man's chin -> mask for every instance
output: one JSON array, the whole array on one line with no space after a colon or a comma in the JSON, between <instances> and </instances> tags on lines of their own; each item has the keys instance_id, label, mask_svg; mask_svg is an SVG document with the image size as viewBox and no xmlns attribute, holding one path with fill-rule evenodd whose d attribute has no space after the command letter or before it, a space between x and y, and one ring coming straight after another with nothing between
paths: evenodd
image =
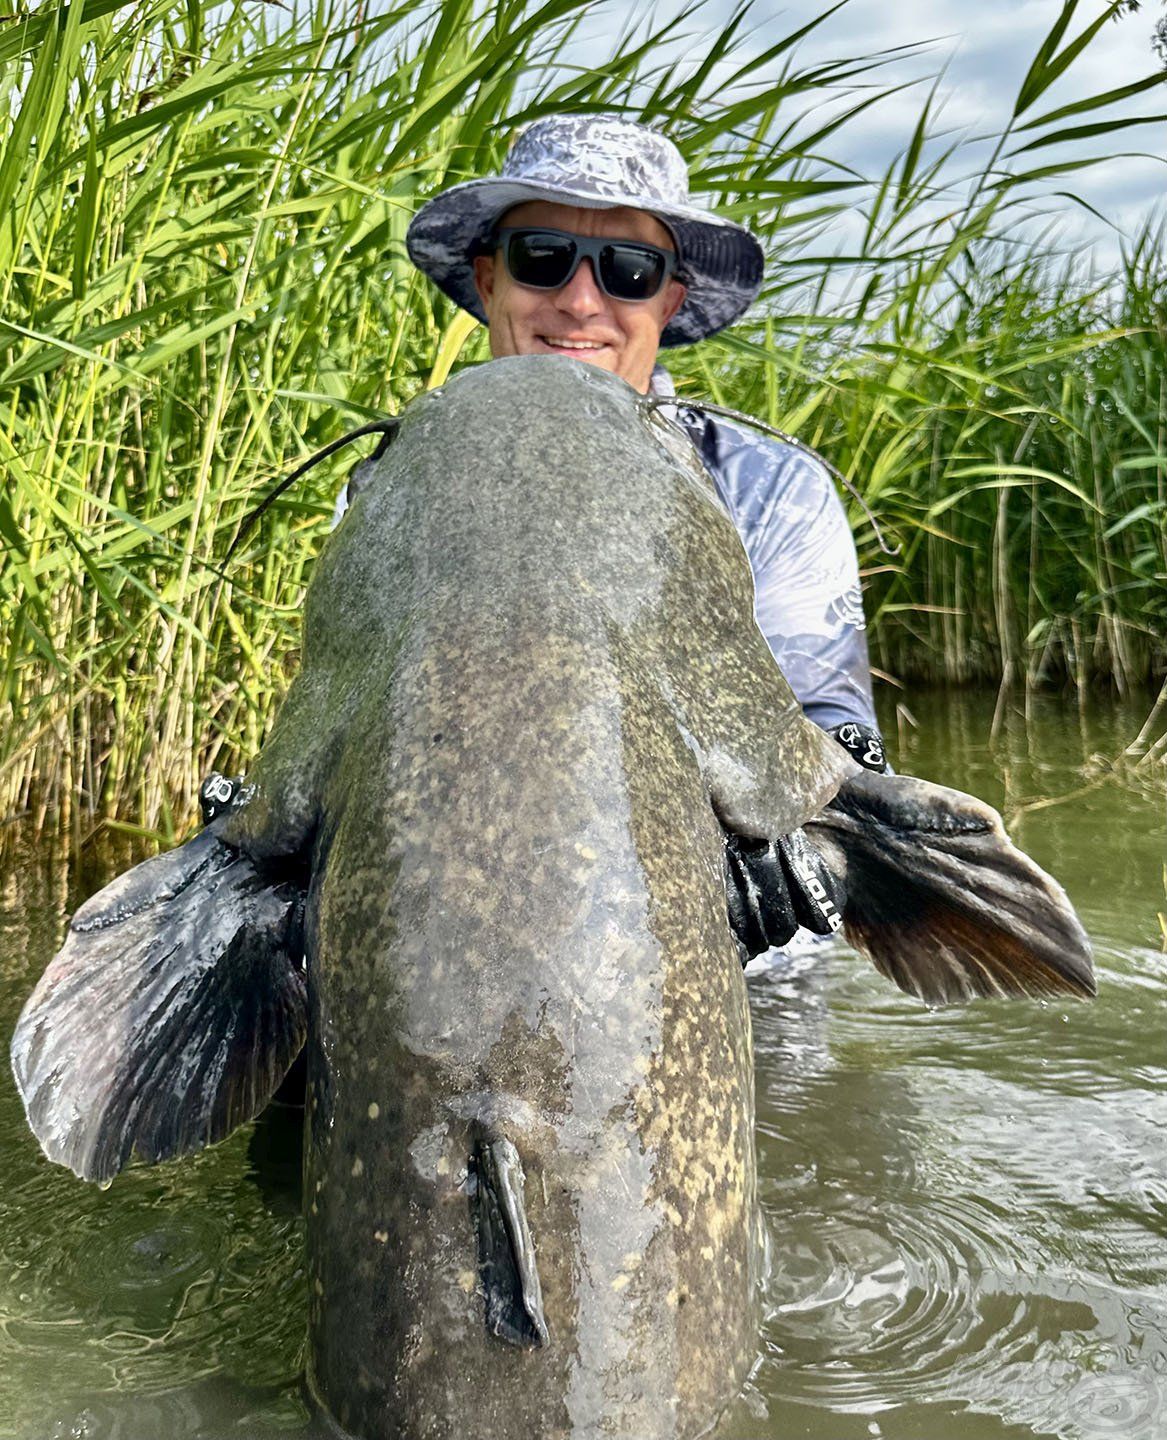
<instances>
[{"instance_id":1,"label":"man's chin","mask_svg":"<svg viewBox=\"0 0 1167 1440\"><path fill-rule=\"evenodd\" d=\"M593 349L577 349L555 346L534 335L502 353L507 354L528 354L549 355L580 361L614 374L642 393L648 389L647 378L638 372L634 375L625 374L621 367L621 360L627 358L622 351L613 346L605 344ZM499 352L495 351L495 358L501 358Z\"/></svg>"}]
</instances>

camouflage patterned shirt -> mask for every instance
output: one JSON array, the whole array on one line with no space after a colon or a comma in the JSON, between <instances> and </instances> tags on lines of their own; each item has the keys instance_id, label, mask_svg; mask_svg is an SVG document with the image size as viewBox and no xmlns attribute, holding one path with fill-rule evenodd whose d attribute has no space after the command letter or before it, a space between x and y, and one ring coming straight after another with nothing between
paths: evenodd
<instances>
[{"instance_id":1,"label":"camouflage patterned shirt","mask_svg":"<svg viewBox=\"0 0 1167 1440\"><path fill-rule=\"evenodd\" d=\"M676 418L697 447L742 538L755 580L755 615L763 634L807 716L825 729L851 720L876 727L856 550L846 515L828 471L803 451L685 407L681 399ZM670 375L659 364L652 373L651 392L663 396L676 394Z\"/></svg>"}]
</instances>

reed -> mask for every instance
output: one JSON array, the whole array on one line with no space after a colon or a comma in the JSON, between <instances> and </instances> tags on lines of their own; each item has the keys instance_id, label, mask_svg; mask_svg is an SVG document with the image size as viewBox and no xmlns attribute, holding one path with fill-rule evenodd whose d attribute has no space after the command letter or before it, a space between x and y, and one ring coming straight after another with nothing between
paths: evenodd
<instances>
[{"instance_id":1,"label":"reed","mask_svg":"<svg viewBox=\"0 0 1167 1440\"><path fill-rule=\"evenodd\" d=\"M699 13L635 20L601 64L581 64L576 30L596 9L585 0L442 0L372 8L356 0L285 6L92 0L43 4L0 27L0 450L8 479L0 496L0 801L5 815L61 824L80 842L99 823L172 836L189 818L200 774L247 764L296 665L301 601L347 459L320 468L272 509L223 580L219 566L245 514L276 477L349 425L397 409L422 388L486 354L484 337L409 268L403 234L416 205L441 186L497 167L514 127L553 109L615 109L668 126L691 162L696 190L756 230L778 263L754 319L729 336L675 357L678 382L798 431L855 479L904 547L888 565L860 524L877 664L895 674L998 680L1004 665L1026 678L1135 686L1164 668L1164 269L1160 236L1148 230L1117 275L1093 276L1054 263L1015 226L1036 195L1080 162L1074 137L1156 76L1071 107L1048 107L1048 89L1092 35L1069 2L1029 75L1012 126L952 204L951 155L938 151L927 104L898 164L868 185L829 157L838 137L886 91L879 55L813 66L799 60L796 35L758 37L744 8L711 35ZM862 216L855 255L840 256L832 237ZM852 97L826 120L816 102L826 90Z\"/></svg>"},{"instance_id":2,"label":"reed","mask_svg":"<svg viewBox=\"0 0 1167 1440\"><path fill-rule=\"evenodd\" d=\"M784 385L776 412L856 480L904 550L893 562L880 554L858 511L854 517L868 576L867 599L874 662L896 676L927 681L1112 686L1124 695L1160 680L1167 665L1167 390L1167 275L1162 232L1149 228L1130 249L1118 274L1101 276L1033 249L1020 255L988 240L973 248L959 284L948 274L937 288L917 265L895 266L880 278L900 299L908 319L890 336L884 317L834 316L823 337L802 348L799 374ZM766 389L757 379L738 402L764 410Z\"/></svg>"}]
</instances>

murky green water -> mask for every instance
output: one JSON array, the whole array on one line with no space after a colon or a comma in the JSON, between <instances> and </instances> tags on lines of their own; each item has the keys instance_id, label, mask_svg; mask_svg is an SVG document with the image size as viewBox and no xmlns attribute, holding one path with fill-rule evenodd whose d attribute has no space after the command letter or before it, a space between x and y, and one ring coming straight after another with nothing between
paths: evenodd
<instances>
[{"instance_id":1,"label":"murky green water","mask_svg":"<svg viewBox=\"0 0 1167 1440\"><path fill-rule=\"evenodd\" d=\"M1161 951L1165 830L1162 798L1109 777L1095 756L1115 755L1138 728L1139 713L1108 708L1081 721L1076 707L1046 700L989 746L991 699L909 697L919 730L905 732L898 768L971 790L1003 808L1015 839L1065 883L1096 943L1101 998L1092 1005L986 1004L934 1014L894 992L850 952L832 946L751 975L757 1066L760 1172L773 1255L757 1372L719 1434L729 1440L849 1440L875 1436L937 1440L1155 1440L1167 1434L1167 959ZM22 1440L184 1440L313 1434L299 1389L305 1304L294 1178L270 1159L288 1155L287 1115L279 1112L192 1161L129 1172L104 1194L41 1160L4 1067L0 1098L0 1436ZM68 912L100 879L30 855L6 862L0 897L0 1024L6 1043L21 1002L59 941Z\"/></svg>"}]
</instances>

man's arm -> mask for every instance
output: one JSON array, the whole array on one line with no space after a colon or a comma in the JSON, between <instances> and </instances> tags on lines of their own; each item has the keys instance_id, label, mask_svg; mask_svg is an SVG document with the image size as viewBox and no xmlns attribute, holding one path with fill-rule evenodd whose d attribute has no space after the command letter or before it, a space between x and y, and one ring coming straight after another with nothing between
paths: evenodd
<instances>
[{"instance_id":1,"label":"man's arm","mask_svg":"<svg viewBox=\"0 0 1167 1440\"><path fill-rule=\"evenodd\" d=\"M755 578L757 622L805 713L825 730L850 722L876 728L856 550L846 515L828 471L821 464L794 447L746 432L729 423L682 409L681 418L714 479L743 540Z\"/></svg>"}]
</instances>

